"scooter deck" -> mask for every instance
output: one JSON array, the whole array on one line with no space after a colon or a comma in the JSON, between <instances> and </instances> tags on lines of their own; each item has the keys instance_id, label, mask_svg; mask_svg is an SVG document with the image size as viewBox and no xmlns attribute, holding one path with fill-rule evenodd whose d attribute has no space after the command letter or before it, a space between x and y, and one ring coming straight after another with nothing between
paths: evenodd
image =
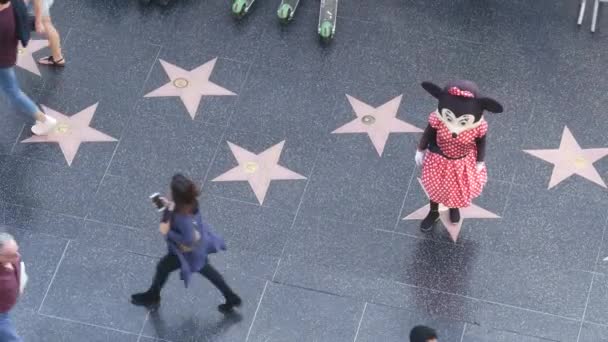
<instances>
[{"instance_id":1,"label":"scooter deck","mask_svg":"<svg viewBox=\"0 0 608 342\"><path fill-rule=\"evenodd\" d=\"M318 31L321 38L325 39L329 39L333 37L335 33L337 14L338 0L321 0L319 18Z\"/></svg>"},{"instance_id":2,"label":"scooter deck","mask_svg":"<svg viewBox=\"0 0 608 342\"><path fill-rule=\"evenodd\" d=\"M290 21L293 17L296 11L299 4L300 0L281 0L281 2L277 10L277 15L280 20L285 21Z\"/></svg>"}]
</instances>

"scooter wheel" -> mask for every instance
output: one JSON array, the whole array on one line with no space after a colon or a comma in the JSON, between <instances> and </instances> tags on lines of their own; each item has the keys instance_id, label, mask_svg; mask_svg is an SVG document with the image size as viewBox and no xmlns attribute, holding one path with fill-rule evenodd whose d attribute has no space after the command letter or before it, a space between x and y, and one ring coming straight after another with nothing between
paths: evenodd
<instances>
[{"instance_id":1,"label":"scooter wheel","mask_svg":"<svg viewBox=\"0 0 608 342\"><path fill-rule=\"evenodd\" d=\"M233 3L232 7L232 11L234 15L239 16L241 16L245 14L246 2L246 0L235 0Z\"/></svg>"},{"instance_id":2,"label":"scooter wheel","mask_svg":"<svg viewBox=\"0 0 608 342\"><path fill-rule=\"evenodd\" d=\"M289 4L284 4L279 7L279 8L277 12L279 19L286 22L292 19L293 9Z\"/></svg>"},{"instance_id":3,"label":"scooter wheel","mask_svg":"<svg viewBox=\"0 0 608 342\"><path fill-rule=\"evenodd\" d=\"M333 36L333 30L334 28L331 22L327 21L325 21L320 25L319 30L319 34L322 39L327 40L331 39Z\"/></svg>"}]
</instances>

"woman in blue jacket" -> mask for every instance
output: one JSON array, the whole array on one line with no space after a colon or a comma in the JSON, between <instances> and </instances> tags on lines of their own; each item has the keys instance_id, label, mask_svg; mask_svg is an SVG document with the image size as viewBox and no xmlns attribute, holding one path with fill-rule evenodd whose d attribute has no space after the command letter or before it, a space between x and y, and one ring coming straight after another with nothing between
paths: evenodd
<instances>
[{"instance_id":1,"label":"woman in blue jacket","mask_svg":"<svg viewBox=\"0 0 608 342\"><path fill-rule=\"evenodd\" d=\"M198 207L197 199L199 192L196 186L191 180L180 174L175 174L171 182L171 195L173 202L162 198L166 208L158 230L165 236L169 252L158 263L152 286L145 292L132 295L131 300L134 305L153 306L160 304L160 293L171 272L181 268L181 276L187 288L192 273L198 272L210 281L225 297L225 303L218 306L219 311L225 313L241 305L241 300L226 283L220 273L212 267L208 260L208 255L226 249L224 240L212 233L207 225L203 223Z\"/></svg>"}]
</instances>

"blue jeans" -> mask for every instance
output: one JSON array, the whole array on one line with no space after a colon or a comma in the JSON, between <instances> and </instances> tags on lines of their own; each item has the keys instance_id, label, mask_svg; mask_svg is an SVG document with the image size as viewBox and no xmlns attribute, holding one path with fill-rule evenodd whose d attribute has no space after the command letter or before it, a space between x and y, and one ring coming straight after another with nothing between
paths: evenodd
<instances>
[{"instance_id":1,"label":"blue jeans","mask_svg":"<svg viewBox=\"0 0 608 342\"><path fill-rule=\"evenodd\" d=\"M23 340L18 336L14 327L9 317L8 313L0 313L0 341L5 342L22 342Z\"/></svg>"},{"instance_id":2,"label":"blue jeans","mask_svg":"<svg viewBox=\"0 0 608 342\"><path fill-rule=\"evenodd\" d=\"M36 115L40 110L32 100L25 94L21 90L15 75L14 68L10 67L11 68L0 68L0 87L2 90L8 97L17 110L27 115L33 119L36 119Z\"/></svg>"}]
</instances>

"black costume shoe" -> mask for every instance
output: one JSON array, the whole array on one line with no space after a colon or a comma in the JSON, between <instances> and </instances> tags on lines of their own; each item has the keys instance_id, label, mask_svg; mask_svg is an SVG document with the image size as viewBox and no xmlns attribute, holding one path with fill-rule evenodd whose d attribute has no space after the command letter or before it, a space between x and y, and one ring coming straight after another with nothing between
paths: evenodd
<instances>
[{"instance_id":1,"label":"black costume shoe","mask_svg":"<svg viewBox=\"0 0 608 342\"><path fill-rule=\"evenodd\" d=\"M424 232L429 232L437 221L439 220L440 216L439 217L439 212L436 210L431 210L427 215L422 221L420 227L421 231Z\"/></svg>"},{"instance_id":2,"label":"black costume shoe","mask_svg":"<svg viewBox=\"0 0 608 342\"><path fill-rule=\"evenodd\" d=\"M234 307L240 307L242 303L241 299L238 295L234 294L232 295L227 297L225 303L218 306L218 309L220 312L225 314L233 311Z\"/></svg>"},{"instance_id":3,"label":"black costume shoe","mask_svg":"<svg viewBox=\"0 0 608 342\"><path fill-rule=\"evenodd\" d=\"M459 209L457 208L450 208L449 211L450 221L455 224L456 222L457 224L460 220L460 216Z\"/></svg>"},{"instance_id":4,"label":"black costume shoe","mask_svg":"<svg viewBox=\"0 0 608 342\"><path fill-rule=\"evenodd\" d=\"M160 295L147 291L147 292L140 293L134 294L131 297L131 303L135 305L142 306L151 307L158 306L160 303Z\"/></svg>"}]
</instances>

